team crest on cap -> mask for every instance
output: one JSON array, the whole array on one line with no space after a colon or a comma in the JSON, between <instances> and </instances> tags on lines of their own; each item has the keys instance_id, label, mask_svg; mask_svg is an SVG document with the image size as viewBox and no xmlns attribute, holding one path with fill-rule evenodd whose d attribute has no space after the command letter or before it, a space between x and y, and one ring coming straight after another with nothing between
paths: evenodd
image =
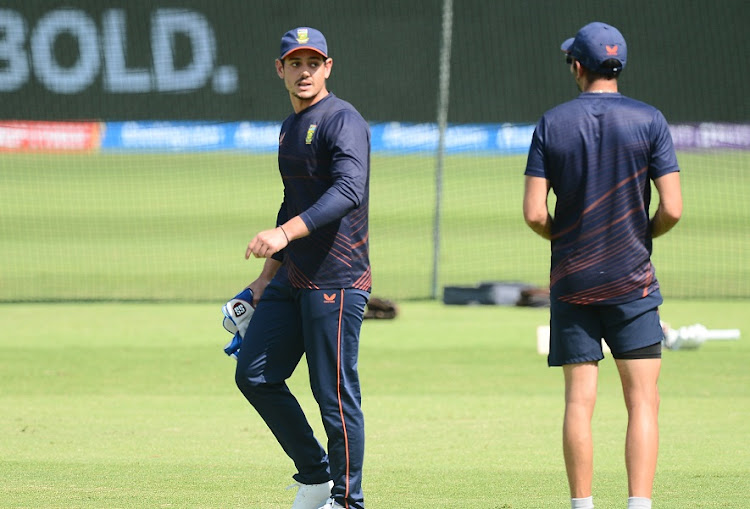
<instances>
[{"instance_id":1,"label":"team crest on cap","mask_svg":"<svg viewBox=\"0 0 750 509\"><path fill-rule=\"evenodd\" d=\"M309 37L307 28L301 28L297 30L297 35L296 39L299 44L305 44L309 42Z\"/></svg>"}]
</instances>

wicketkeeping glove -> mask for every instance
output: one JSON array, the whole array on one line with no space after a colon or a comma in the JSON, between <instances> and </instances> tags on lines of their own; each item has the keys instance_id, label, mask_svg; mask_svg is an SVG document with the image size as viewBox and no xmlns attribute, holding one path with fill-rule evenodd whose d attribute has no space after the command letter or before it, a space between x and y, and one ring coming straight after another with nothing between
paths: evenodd
<instances>
[{"instance_id":1,"label":"wicketkeeping glove","mask_svg":"<svg viewBox=\"0 0 750 509\"><path fill-rule=\"evenodd\" d=\"M224 346L224 351L228 356L232 357L237 360L241 343L241 338L239 333L235 333L235 334L231 341Z\"/></svg>"},{"instance_id":2,"label":"wicketkeeping glove","mask_svg":"<svg viewBox=\"0 0 750 509\"><path fill-rule=\"evenodd\" d=\"M254 312L253 301L253 293L248 287L227 302L222 308L223 316L223 327L235 337L223 348L226 354L236 359L241 345L242 339L246 333L249 322Z\"/></svg>"}]
</instances>

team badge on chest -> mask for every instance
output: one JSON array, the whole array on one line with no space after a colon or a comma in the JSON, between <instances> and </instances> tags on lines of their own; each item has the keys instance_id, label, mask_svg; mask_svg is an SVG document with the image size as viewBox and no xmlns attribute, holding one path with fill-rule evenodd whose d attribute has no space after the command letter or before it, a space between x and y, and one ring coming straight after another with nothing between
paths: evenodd
<instances>
[{"instance_id":1,"label":"team badge on chest","mask_svg":"<svg viewBox=\"0 0 750 509\"><path fill-rule=\"evenodd\" d=\"M305 143L308 145L312 143L313 137L315 132L317 128L317 124L310 124L309 128L308 128L305 140Z\"/></svg>"}]
</instances>

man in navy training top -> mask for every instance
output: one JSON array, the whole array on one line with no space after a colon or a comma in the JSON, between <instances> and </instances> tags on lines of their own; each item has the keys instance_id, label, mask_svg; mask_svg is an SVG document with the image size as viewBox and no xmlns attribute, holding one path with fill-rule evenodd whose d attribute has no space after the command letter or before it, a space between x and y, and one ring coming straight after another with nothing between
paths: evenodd
<instances>
[{"instance_id":1,"label":"man in navy training top","mask_svg":"<svg viewBox=\"0 0 750 509\"><path fill-rule=\"evenodd\" d=\"M236 383L243 394L258 412L298 470L293 476L299 487L292 509L365 508L361 480L364 450L364 424L357 367L360 330L372 283L368 251L368 225L370 150L369 126L353 106L328 92L326 82L333 65L323 34L313 28L299 27L282 36L280 56L275 63L278 76L284 81L294 112L282 124L279 140L278 165L285 190L274 228L257 233L248 244L245 257L266 258L260 276L248 286L254 294L255 312L250 322L238 356ZM319 444L301 408L285 383L305 353L312 392L319 406L327 439L327 451Z\"/></svg>"},{"instance_id":2,"label":"man in navy training top","mask_svg":"<svg viewBox=\"0 0 750 509\"><path fill-rule=\"evenodd\" d=\"M577 35L561 45L581 95L546 112L535 128L525 173L524 216L529 228L551 242L551 332L548 365L563 367L565 386L565 409L563 429L563 450L573 508L592 508L593 449L591 421L596 398L598 363L603 357L601 338L607 342L619 372L628 414L625 457L629 489L628 508L650 508L658 447L658 376L660 371L662 330L657 307L663 302L651 260L652 239L669 231L680 219L682 206L678 164L666 120L658 109L618 93L618 77L627 62L627 47L621 32L609 25L595 21L581 28ZM659 205L652 219L648 219L652 180L658 193ZM551 188L557 199L553 218L546 203Z\"/></svg>"}]
</instances>

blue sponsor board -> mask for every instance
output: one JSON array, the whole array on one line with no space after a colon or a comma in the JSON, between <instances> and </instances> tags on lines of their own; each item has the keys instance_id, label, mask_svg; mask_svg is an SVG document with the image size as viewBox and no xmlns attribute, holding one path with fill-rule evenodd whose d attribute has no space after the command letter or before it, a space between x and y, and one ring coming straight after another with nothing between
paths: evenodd
<instances>
[{"instance_id":1,"label":"blue sponsor board","mask_svg":"<svg viewBox=\"0 0 750 509\"><path fill-rule=\"evenodd\" d=\"M513 124L465 124L447 126L444 139L444 151L449 154L468 152L475 153L486 153L500 155L526 153L529 148L535 125ZM436 124L411 124L393 122L372 125L372 151L377 152L404 153L427 152L435 152L439 145L440 132Z\"/></svg>"},{"instance_id":2,"label":"blue sponsor board","mask_svg":"<svg viewBox=\"0 0 750 509\"><path fill-rule=\"evenodd\" d=\"M281 124L272 122L132 122L106 122L102 146L104 151L134 151L187 152L223 150L257 152L276 152ZM446 153L479 152L495 154L511 154L524 153L528 150L534 126L514 124L468 124L451 126L446 129L444 144ZM434 153L438 148L440 133L436 124L415 124L392 122L371 124L372 152L395 153Z\"/></svg>"},{"instance_id":3,"label":"blue sponsor board","mask_svg":"<svg viewBox=\"0 0 750 509\"><path fill-rule=\"evenodd\" d=\"M106 122L101 150L121 151L195 152L200 151L217 151L276 152L281 124L274 122L133 122ZM468 124L447 126L443 145L447 154L471 153L496 155L525 154L528 150L535 126L530 124L506 124ZM440 133L436 123L411 123L387 122L371 124L372 152L390 154L433 153L438 149ZM702 123L670 125L675 146L678 150L701 149L750 149L750 124Z\"/></svg>"},{"instance_id":4,"label":"blue sponsor board","mask_svg":"<svg viewBox=\"0 0 750 509\"><path fill-rule=\"evenodd\" d=\"M271 152L277 150L280 124L268 122L214 122L110 122L105 124L105 130L102 142L102 150L119 151L191 152L228 150L258 152Z\"/></svg>"},{"instance_id":5,"label":"blue sponsor board","mask_svg":"<svg viewBox=\"0 0 750 509\"><path fill-rule=\"evenodd\" d=\"M720 123L707 122L703 123L670 125L671 134L676 149L683 150L729 149L750 150L750 124L734 123Z\"/></svg>"}]
</instances>

